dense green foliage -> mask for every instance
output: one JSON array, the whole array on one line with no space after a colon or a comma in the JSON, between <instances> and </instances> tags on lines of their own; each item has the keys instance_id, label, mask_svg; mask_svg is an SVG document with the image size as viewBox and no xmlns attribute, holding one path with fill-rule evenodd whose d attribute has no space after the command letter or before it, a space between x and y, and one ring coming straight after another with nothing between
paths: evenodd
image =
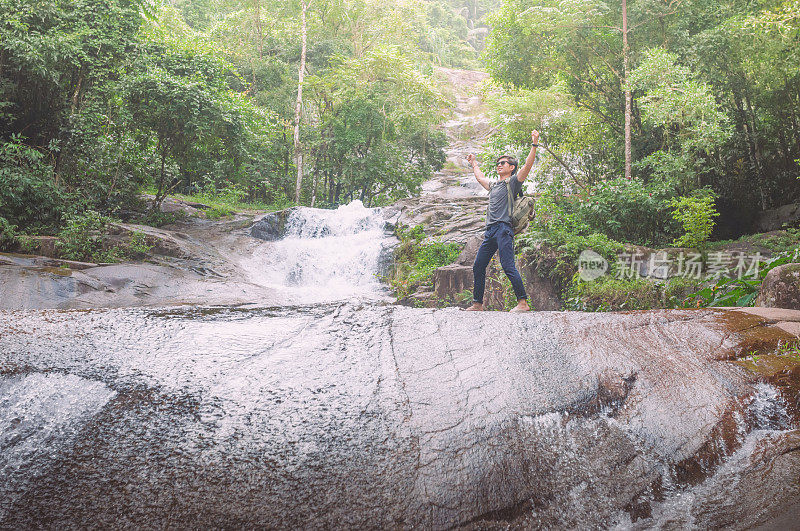
<instances>
[{"instance_id":1,"label":"dense green foliage","mask_svg":"<svg viewBox=\"0 0 800 531\"><path fill-rule=\"evenodd\" d=\"M112 263L128 258L143 258L150 250L152 246L148 243L146 235L141 232L133 232L125 241L115 244L109 244L104 237L108 225L115 220L91 210L82 213L70 215L58 235L57 246L62 257L71 260Z\"/></svg>"},{"instance_id":2,"label":"dense green foliage","mask_svg":"<svg viewBox=\"0 0 800 531\"><path fill-rule=\"evenodd\" d=\"M92 210L88 210L81 214L70 216L59 233L59 239L57 243L61 256L71 260L105 262L117 262L122 256L121 249L117 247L103 250L103 233L108 223L113 220Z\"/></svg>"},{"instance_id":3,"label":"dense green foliage","mask_svg":"<svg viewBox=\"0 0 800 531\"><path fill-rule=\"evenodd\" d=\"M678 199L672 199L669 204L673 209L673 219L682 223L685 234L673 242L674 246L699 248L703 247L711 235L714 224L714 219L718 214L713 206L713 197L707 195L702 197L682 197Z\"/></svg>"},{"instance_id":4,"label":"dense green foliage","mask_svg":"<svg viewBox=\"0 0 800 531\"><path fill-rule=\"evenodd\" d=\"M292 133L300 54L300 3L255 0L185 0L169 3L152 0L0 0L0 217L4 242L12 242L11 233L53 233L86 210L122 218L142 210L141 190L151 190L153 208L169 193L237 195L237 202L281 206L293 197L296 173ZM473 0L431 0L419 3L367 0L326 0L313 3L308 13L308 57L302 114L301 145L306 163L301 201L326 206L358 198L368 205L381 204L417 191L421 182L444 163L444 136L435 129L446 105L432 76L432 65L476 67L487 29L480 22L493 2Z\"/></svg>"},{"instance_id":5,"label":"dense green foliage","mask_svg":"<svg viewBox=\"0 0 800 531\"><path fill-rule=\"evenodd\" d=\"M779 266L791 263L800 263L800 246L793 249L777 253L758 267L756 278L736 278L722 275L713 285L705 287L689 295L685 302L686 306L706 307L711 306L753 306L758 295L760 287L768 272Z\"/></svg>"},{"instance_id":6,"label":"dense green foliage","mask_svg":"<svg viewBox=\"0 0 800 531\"><path fill-rule=\"evenodd\" d=\"M697 0L667 3L627 2L630 44L628 73L624 67L621 4L590 0L568 3L545 0L507 0L488 20L493 27L486 53L487 66L502 90L491 103L495 123L501 127L488 149L490 153L511 148L523 150L531 128L543 129L543 142L551 151L544 154L536 176L540 187L552 187L566 210L579 216L591 229L638 244L664 245L683 235L670 216L668 201L707 189L713 193L718 213L716 236L723 237L748 231L757 212L800 200L800 61L800 4L795 0L754 3L737 0ZM632 90L632 132L633 190L622 189L625 108L624 89ZM618 217L605 207L607 190L596 185L612 181L621 191ZM569 205L573 193L593 208L574 208ZM631 216L631 192L638 198L638 214ZM649 219L643 227L635 219Z\"/></svg>"},{"instance_id":7,"label":"dense green foliage","mask_svg":"<svg viewBox=\"0 0 800 531\"><path fill-rule=\"evenodd\" d=\"M576 277L568 286L565 293L565 307L570 310L589 311L643 310L657 308L680 308L690 304L692 294L702 285L699 281L676 276L663 283L657 283L642 278L622 279L607 276L591 282L584 282Z\"/></svg>"}]
</instances>

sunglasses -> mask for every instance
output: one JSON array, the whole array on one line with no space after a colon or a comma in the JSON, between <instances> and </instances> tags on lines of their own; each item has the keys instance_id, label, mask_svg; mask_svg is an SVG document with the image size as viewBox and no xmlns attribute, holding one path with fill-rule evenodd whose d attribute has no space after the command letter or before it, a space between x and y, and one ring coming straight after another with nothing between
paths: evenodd
<instances>
[{"instance_id":1,"label":"sunglasses","mask_svg":"<svg viewBox=\"0 0 800 531\"><path fill-rule=\"evenodd\" d=\"M511 165L508 161L502 160L504 161L500 161L495 165L499 166L506 165Z\"/></svg>"}]
</instances>

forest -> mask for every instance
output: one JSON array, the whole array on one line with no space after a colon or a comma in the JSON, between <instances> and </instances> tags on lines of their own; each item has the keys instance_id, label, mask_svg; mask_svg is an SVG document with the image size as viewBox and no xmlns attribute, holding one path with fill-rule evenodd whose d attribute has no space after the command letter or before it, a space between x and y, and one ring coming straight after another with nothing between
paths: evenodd
<instances>
[{"instance_id":1,"label":"forest","mask_svg":"<svg viewBox=\"0 0 800 531\"><path fill-rule=\"evenodd\" d=\"M748 234L758 213L800 200L800 0L635 0L606 3L595 0L171 0L0 0L0 246L8 247L20 234L53 234L89 214L158 223L158 204L171 193L226 197L255 208L274 209L297 204L331 208L358 198L367 206L379 206L418 193L421 183L444 164L445 136L438 127L451 106L435 71L439 66L487 71L492 77L485 87L495 131L483 153L485 161L498 152L525 152L532 128L542 129L542 153L534 175L542 209L550 212L551 228L645 245L667 245L684 234L676 208L695 228L683 245Z\"/></svg>"}]
</instances>

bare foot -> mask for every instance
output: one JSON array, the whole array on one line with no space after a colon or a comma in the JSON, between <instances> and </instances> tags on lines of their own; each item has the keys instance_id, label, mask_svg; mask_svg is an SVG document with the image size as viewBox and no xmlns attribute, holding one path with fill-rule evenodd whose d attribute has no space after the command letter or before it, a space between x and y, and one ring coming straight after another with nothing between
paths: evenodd
<instances>
[{"instance_id":1,"label":"bare foot","mask_svg":"<svg viewBox=\"0 0 800 531\"><path fill-rule=\"evenodd\" d=\"M517 306L511 310L509 311L514 313L525 312L530 311L530 308L528 304L526 299L520 299L518 302Z\"/></svg>"},{"instance_id":2,"label":"bare foot","mask_svg":"<svg viewBox=\"0 0 800 531\"><path fill-rule=\"evenodd\" d=\"M465 310L466 311L483 311L483 305L480 303L475 302L474 304Z\"/></svg>"}]
</instances>

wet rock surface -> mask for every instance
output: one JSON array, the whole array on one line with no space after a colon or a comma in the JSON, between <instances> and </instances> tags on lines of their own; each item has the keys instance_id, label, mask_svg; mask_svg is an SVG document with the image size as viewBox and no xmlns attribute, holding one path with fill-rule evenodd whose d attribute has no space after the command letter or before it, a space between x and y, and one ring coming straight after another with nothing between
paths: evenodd
<instances>
[{"instance_id":1,"label":"wet rock surface","mask_svg":"<svg viewBox=\"0 0 800 531\"><path fill-rule=\"evenodd\" d=\"M432 527L510 525L526 528L654 524L686 513L694 526L736 525L751 484L770 496L768 503L746 515L753 524L779 518L797 499L797 437L786 430L797 424L783 405L798 396L768 386L740 363L769 330L777 337L797 339L775 324L800 321L800 311L770 316L727 310L656 311L609 314L543 312L521 315L414 309L390 306L335 304L310 307L263 309L199 308L0 313L0 437L5 447L0 460L0 527L172 527ZM729 497L713 486L718 477L727 486L736 478L737 495ZM693 499L676 510L668 504L689 493ZM41 394L43 381L54 390ZM60 413L32 415L30 410Z\"/></svg>"},{"instance_id":2,"label":"wet rock surface","mask_svg":"<svg viewBox=\"0 0 800 531\"><path fill-rule=\"evenodd\" d=\"M274 290L253 282L242 268L242 263L258 246L258 241L246 234L252 221L252 216L239 215L227 220L215 221L192 219L161 228L121 223L111 224L103 245L125 244L135 232L139 234L150 251L140 260L109 264L86 263L27 255L0 253L0 309L54 309L177 305L184 304L240 304L275 300Z\"/></svg>"},{"instance_id":3,"label":"wet rock surface","mask_svg":"<svg viewBox=\"0 0 800 531\"><path fill-rule=\"evenodd\" d=\"M296 208L292 208L264 215L256 219L250 229L250 235L256 238L267 241L274 241L279 240L285 236L287 219Z\"/></svg>"}]
</instances>

